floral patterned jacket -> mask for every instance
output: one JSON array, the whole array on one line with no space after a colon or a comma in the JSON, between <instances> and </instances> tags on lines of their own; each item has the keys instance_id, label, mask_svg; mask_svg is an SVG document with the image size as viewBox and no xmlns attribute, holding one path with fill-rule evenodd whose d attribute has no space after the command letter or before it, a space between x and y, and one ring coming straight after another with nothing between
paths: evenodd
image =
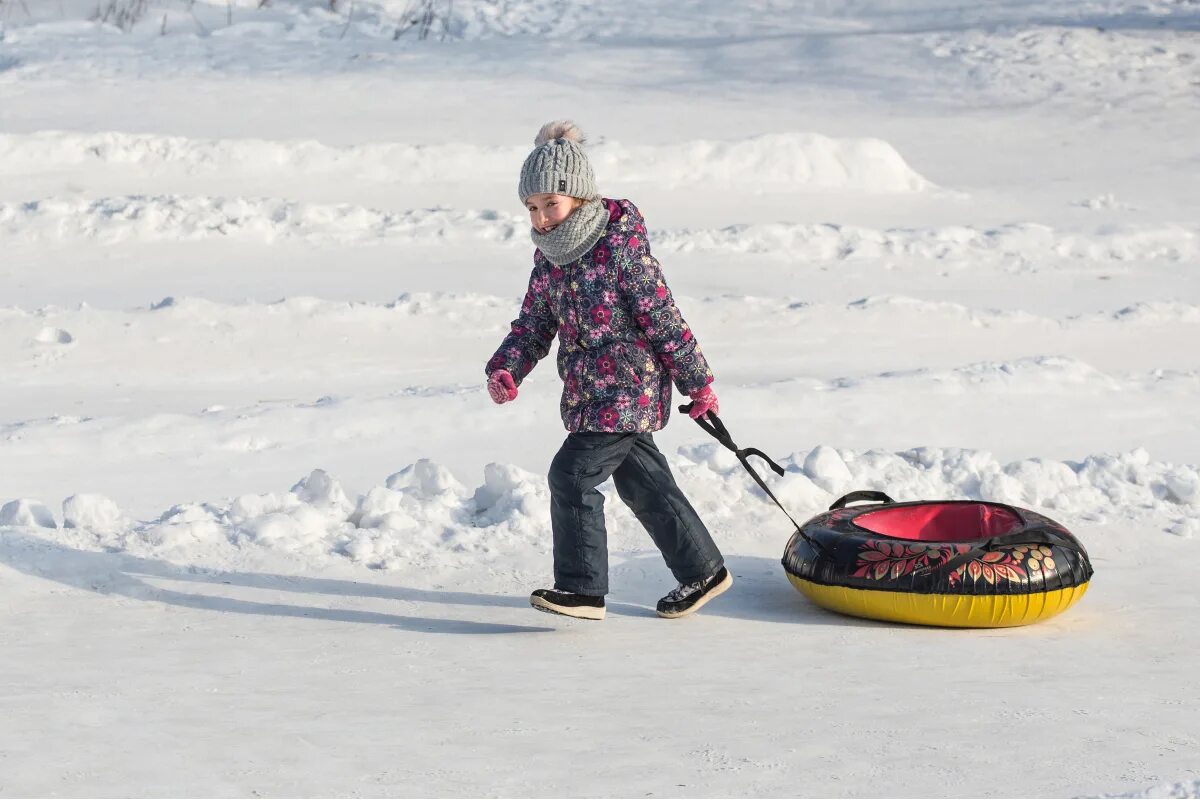
<instances>
[{"instance_id":1,"label":"floral patterned jacket","mask_svg":"<svg viewBox=\"0 0 1200 800\"><path fill-rule=\"evenodd\" d=\"M604 200L610 212L607 229L596 245L579 259L561 267L551 264L539 250L534 252L534 266L518 318L512 322L510 332L485 367L486 374L505 368L518 385L548 352L557 333L559 341L557 367L564 384L560 407L564 427L573 432L647 432L661 430L670 418L671 381L686 395L712 382L713 376L694 336L676 306L657 261L651 254L643 218L630 200Z\"/></svg>"}]
</instances>

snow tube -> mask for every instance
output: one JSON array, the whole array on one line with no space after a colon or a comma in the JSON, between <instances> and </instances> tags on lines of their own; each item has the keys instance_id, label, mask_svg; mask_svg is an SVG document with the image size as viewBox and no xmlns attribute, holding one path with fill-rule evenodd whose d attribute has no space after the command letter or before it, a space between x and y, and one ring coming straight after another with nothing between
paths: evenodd
<instances>
[{"instance_id":1,"label":"snow tube","mask_svg":"<svg viewBox=\"0 0 1200 800\"><path fill-rule=\"evenodd\" d=\"M1084 595L1094 571L1082 544L1060 524L1035 512L992 502L970 501L895 502L881 492L860 491L848 494L795 530L781 560L791 584L817 605L844 614L881 620L947 627L1002 627L1023 625L1047 619L1065 611ZM857 501L874 501L883 505L846 507Z\"/></svg>"}]
</instances>

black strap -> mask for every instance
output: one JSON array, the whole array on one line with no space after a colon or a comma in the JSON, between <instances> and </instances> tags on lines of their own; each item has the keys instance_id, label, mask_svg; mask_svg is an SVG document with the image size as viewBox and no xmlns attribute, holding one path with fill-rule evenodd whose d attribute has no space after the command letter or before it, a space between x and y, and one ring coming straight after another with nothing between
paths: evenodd
<instances>
[{"instance_id":1,"label":"black strap","mask_svg":"<svg viewBox=\"0 0 1200 800\"><path fill-rule=\"evenodd\" d=\"M864 490L858 490L849 493L840 498L830 505L828 510L832 511L843 508L850 503L856 502L867 501L886 503L894 503L895 501L886 494L880 491Z\"/></svg>"},{"instance_id":2,"label":"black strap","mask_svg":"<svg viewBox=\"0 0 1200 800\"><path fill-rule=\"evenodd\" d=\"M1001 546L1026 545L1038 545L1057 546L1074 552L1086 559L1086 554L1080 546L1049 528L1038 527L993 537L963 553L956 554L944 562L915 570L914 575L939 571L946 573L952 572L964 565L979 558L980 551L992 551Z\"/></svg>"},{"instance_id":3,"label":"black strap","mask_svg":"<svg viewBox=\"0 0 1200 800\"><path fill-rule=\"evenodd\" d=\"M748 456L757 456L766 462L774 472L781 476L785 475L785 470L763 452L755 448L739 448L732 439L724 424L714 412L708 411L705 416L697 417L694 421L724 446L735 454L741 464L754 479L759 486L783 512L793 524L802 537L816 549L827 554L825 550L804 532L801 527L777 498L748 461ZM690 413L693 403L679 406L680 413Z\"/></svg>"},{"instance_id":4,"label":"black strap","mask_svg":"<svg viewBox=\"0 0 1200 800\"><path fill-rule=\"evenodd\" d=\"M983 549L991 550L1001 546L1028 545L1039 545L1056 546L1066 550L1073 551L1081 555L1086 555L1085 550L1076 542L1053 529L1040 525L989 538L983 545Z\"/></svg>"}]
</instances>

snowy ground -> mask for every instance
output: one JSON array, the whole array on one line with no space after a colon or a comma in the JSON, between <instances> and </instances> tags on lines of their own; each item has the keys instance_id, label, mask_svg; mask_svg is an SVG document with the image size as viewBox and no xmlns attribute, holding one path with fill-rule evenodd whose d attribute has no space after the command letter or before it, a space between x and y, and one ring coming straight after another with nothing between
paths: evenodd
<instances>
[{"instance_id":1,"label":"snowy ground","mask_svg":"<svg viewBox=\"0 0 1200 800\"><path fill-rule=\"evenodd\" d=\"M1199 558L1200 526L1200 147L1200 6L1187 0L745 2L476 0L437 3L427 39L402 23L409 2L359 0L335 13L316 0L159 1L129 30L88 20L95 0L3 0L0 12L0 630L0 796L43 795L1200 796ZM851 488L880 488L898 499L983 497L1035 508L1069 525L1090 549L1097 575L1085 600L1062 617L1025 629L965 632L898 627L836 617L812 607L789 586L778 563L789 527L732 458L684 418L656 436L735 569L735 589L695 618L668 624L651 610L673 581L634 519L613 496L609 518L614 570L609 620L589 625L535 614L525 599L551 568L545 468L561 441L555 370L540 366L512 405L492 406L480 378L524 291L532 250L513 187L537 126L567 115L590 131L603 191L638 203L675 294L713 364L725 420L740 443L764 448L788 467L777 494L802 518Z\"/></svg>"}]
</instances>

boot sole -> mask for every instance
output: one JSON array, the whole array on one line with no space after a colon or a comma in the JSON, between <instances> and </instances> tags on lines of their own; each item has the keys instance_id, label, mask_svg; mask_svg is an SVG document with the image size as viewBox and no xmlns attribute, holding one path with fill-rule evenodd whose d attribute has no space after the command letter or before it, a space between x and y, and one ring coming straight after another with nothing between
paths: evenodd
<instances>
[{"instance_id":1,"label":"boot sole","mask_svg":"<svg viewBox=\"0 0 1200 800\"><path fill-rule=\"evenodd\" d=\"M670 619L675 619L685 617L697 611L701 608L708 602L726 591L731 587L733 582L732 573L727 573L726 578L720 583L715 586L694 604L688 608L682 611L674 613L658 611L656 612L659 617Z\"/></svg>"},{"instance_id":2,"label":"boot sole","mask_svg":"<svg viewBox=\"0 0 1200 800\"><path fill-rule=\"evenodd\" d=\"M570 607L556 605L540 597L530 597L530 603L533 608L543 612L575 618L593 620L604 620L606 609L602 607L590 607L584 606Z\"/></svg>"}]
</instances>

